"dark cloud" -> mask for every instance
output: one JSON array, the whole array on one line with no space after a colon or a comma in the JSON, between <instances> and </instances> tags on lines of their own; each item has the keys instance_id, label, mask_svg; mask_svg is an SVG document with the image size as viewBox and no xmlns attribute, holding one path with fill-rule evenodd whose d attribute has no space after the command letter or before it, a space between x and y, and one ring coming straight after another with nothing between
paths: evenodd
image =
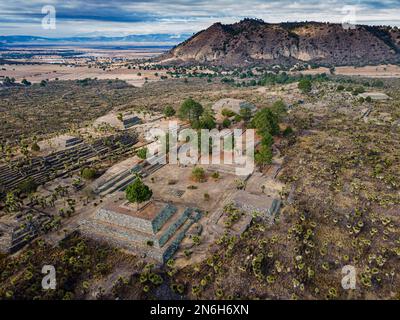
<instances>
[{"instance_id":1,"label":"dark cloud","mask_svg":"<svg viewBox=\"0 0 400 320\"><path fill-rule=\"evenodd\" d=\"M44 5L54 5L57 15L58 35L76 34L92 32L119 33L147 33L194 32L206 27L215 21L228 22L237 21L244 17L258 17L270 22L305 20L312 20L340 22L344 14L341 10L344 6L353 5L357 10L357 20L361 23L399 24L400 10L400 0L375 1L371 0L299 0L295 1L283 0L279 1L275 0L163 0L144 1L132 0L55 0L51 1L41 0L14 0L0 3L0 34L10 34L10 30L14 30L14 34L31 33L46 35L46 31L41 30L41 20L43 16L41 10Z\"/></svg>"}]
</instances>

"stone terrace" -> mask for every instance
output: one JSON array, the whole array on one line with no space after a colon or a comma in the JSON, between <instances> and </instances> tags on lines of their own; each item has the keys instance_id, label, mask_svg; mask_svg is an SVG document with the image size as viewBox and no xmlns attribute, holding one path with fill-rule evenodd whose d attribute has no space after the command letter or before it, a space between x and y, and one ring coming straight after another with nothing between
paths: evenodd
<instances>
[{"instance_id":1,"label":"stone terrace","mask_svg":"<svg viewBox=\"0 0 400 320\"><path fill-rule=\"evenodd\" d=\"M136 205L127 202L118 204L110 203L101 208L91 217L83 222L81 226L82 232L90 237L110 243L136 253L140 253L161 263L169 259L175 252L178 248L187 231L193 223L199 220L201 216L200 211L194 208L158 201L152 201L137 210Z\"/></svg>"},{"instance_id":2,"label":"stone terrace","mask_svg":"<svg viewBox=\"0 0 400 320\"><path fill-rule=\"evenodd\" d=\"M9 165L0 166L0 194L16 188L18 184L31 177L37 184L41 184L69 172L77 169L92 162L97 158L103 159L108 155L114 152L127 150L137 142L136 134L124 134L122 135L117 135L104 139L100 139L91 144L82 143L72 147L49 155L44 157L34 157L31 161L15 160Z\"/></svg>"}]
</instances>

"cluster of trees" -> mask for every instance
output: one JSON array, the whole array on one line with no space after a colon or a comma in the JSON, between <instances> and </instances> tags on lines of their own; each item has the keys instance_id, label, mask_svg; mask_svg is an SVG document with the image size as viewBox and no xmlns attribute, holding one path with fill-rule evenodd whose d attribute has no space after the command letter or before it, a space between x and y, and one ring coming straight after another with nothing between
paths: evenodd
<instances>
[{"instance_id":1,"label":"cluster of trees","mask_svg":"<svg viewBox=\"0 0 400 320\"><path fill-rule=\"evenodd\" d=\"M263 166L271 163L273 154L272 155L273 136L280 134L279 121L283 118L286 113L287 107L283 101L279 100L274 103L271 107L259 110L252 119L251 109L243 108L239 114L227 109L222 111L221 114L226 117L221 125L226 128L230 126L231 122L230 118L235 117L235 120L249 122L251 119L250 126L256 130L258 135L262 136L261 147L256 151L255 160L258 165ZM204 109L202 105L191 98L185 100L178 111L178 116L183 120L188 120L191 124L192 128L199 129L212 129L216 127L216 123L212 110ZM193 172L193 176L197 175L201 175L201 168L196 168L195 172ZM200 180L197 178L194 177L194 180Z\"/></svg>"},{"instance_id":2,"label":"cluster of trees","mask_svg":"<svg viewBox=\"0 0 400 320\"><path fill-rule=\"evenodd\" d=\"M189 121L192 128L197 129L208 129L210 130L216 127L216 121L213 112L209 109L205 109L202 105L191 98L187 98L182 104L178 112L178 115L180 119Z\"/></svg>"},{"instance_id":3,"label":"cluster of trees","mask_svg":"<svg viewBox=\"0 0 400 320\"><path fill-rule=\"evenodd\" d=\"M246 123L250 120L252 116L252 111L248 108L244 107L240 109L239 114L238 114L233 111L229 109L223 109L221 113L221 115L225 117L223 121L222 125L224 128L228 128L231 124L231 122L230 118L234 118L234 121L237 122L243 121Z\"/></svg>"},{"instance_id":4,"label":"cluster of trees","mask_svg":"<svg viewBox=\"0 0 400 320\"><path fill-rule=\"evenodd\" d=\"M217 127L217 123L213 111L209 108L204 108L202 105L191 98L187 98L182 104L178 111L178 115L181 120L189 121L193 129L206 129L211 130ZM222 110L221 114L225 117L222 124L223 127L226 128L230 127L231 123L230 118L234 117L235 122L243 121L247 123L249 122L252 116L252 111L248 108L242 108L239 114L227 109ZM176 114L172 112L172 108L167 106L164 111L164 115L171 114ZM171 108L171 112L169 113L170 108Z\"/></svg>"},{"instance_id":5,"label":"cluster of trees","mask_svg":"<svg viewBox=\"0 0 400 320\"><path fill-rule=\"evenodd\" d=\"M337 82L344 84L357 84L361 85L365 87L373 87L382 88L386 85L385 84L381 79L376 79L370 82L371 81L366 80L356 79L348 77L342 77L336 80L339 81Z\"/></svg>"},{"instance_id":6,"label":"cluster of trees","mask_svg":"<svg viewBox=\"0 0 400 320\"><path fill-rule=\"evenodd\" d=\"M337 91L345 91L350 92L355 96L359 94L361 94L365 92L365 88L363 86L359 86L355 87L354 88L350 86L346 88L341 84L337 86Z\"/></svg>"},{"instance_id":7,"label":"cluster of trees","mask_svg":"<svg viewBox=\"0 0 400 320\"><path fill-rule=\"evenodd\" d=\"M255 115L251 122L252 127L257 130L257 134L261 136L261 144L260 148L256 151L255 156L255 160L256 164L262 167L272 162L273 153L272 150L272 146L274 142L273 136L280 134L279 121L283 116L286 112L286 106L283 101L279 100L274 103L270 108L264 108L258 111Z\"/></svg>"},{"instance_id":8,"label":"cluster of trees","mask_svg":"<svg viewBox=\"0 0 400 320\"><path fill-rule=\"evenodd\" d=\"M13 78L11 78L7 76L6 76L3 81L3 84L6 85L11 85L15 84L15 78L11 77Z\"/></svg>"},{"instance_id":9,"label":"cluster of trees","mask_svg":"<svg viewBox=\"0 0 400 320\"><path fill-rule=\"evenodd\" d=\"M240 79L243 79L243 74L238 75L239 79L235 82L235 78L224 77L221 80L222 83L234 85L238 87L242 87L263 86L279 84L288 84L303 80L304 79L311 81L314 80L321 81L325 81L329 79L326 73L318 74L314 76L310 75L305 75L305 76L301 74L297 75L291 75L285 72L281 72L277 73L273 72L266 72L263 76L257 79L252 79L248 81L240 81Z\"/></svg>"},{"instance_id":10,"label":"cluster of trees","mask_svg":"<svg viewBox=\"0 0 400 320\"><path fill-rule=\"evenodd\" d=\"M281 84L288 84L293 83L298 81L307 80L311 81L313 80L320 81L324 81L328 80L328 77L326 73L318 74L314 76L310 75L305 75L301 74L291 75L285 72L281 72L277 74L272 72L268 72L263 75L263 76L261 80L259 81L262 86L268 85Z\"/></svg>"}]
</instances>

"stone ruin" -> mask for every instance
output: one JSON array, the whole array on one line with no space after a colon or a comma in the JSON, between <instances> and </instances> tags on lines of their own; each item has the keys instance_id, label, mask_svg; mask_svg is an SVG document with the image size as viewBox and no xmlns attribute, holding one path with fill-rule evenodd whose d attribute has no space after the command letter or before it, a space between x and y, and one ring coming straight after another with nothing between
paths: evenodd
<instances>
[{"instance_id":1,"label":"stone ruin","mask_svg":"<svg viewBox=\"0 0 400 320\"><path fill-rule=\"evenodd\" d=\"M132 115L123 115L122 118L123 119L119 118L117 114L110 114L103 116L94 121L94 125L95 127L107 125L120 130L126 130L132 128L132 127L142 123L142 121L138 116Z\"/></svg>"},{"instance_id":2,"label":"stone ruin","mask_svg":"<svg viewBox=\"0 0 400 320\"><path fill-rule=\"evenodd\" d=\"M253 194L243 190L240 190L235 193L231 200L231 204L249 214L256 213L267 222L271 224L275 221L274 220L278 213L281 206L281 201L276 198L269 198L264 195Z\"/></svg>"},{"instance_id":3,"label":"stone ruin","mask_svg":"<svg viewBox=\"0 0 400 320\"><path fill-rule=\"evenodd\" d=\"M123 125L124 129L128 129L136 125L141 123L141 119L136 116L131 116L129 117L125 117L122 122L123 122Z\"/></svg>"},{"instance_id":4,"label":"stone ruin","mask_svg":"<svg viewBox=\"0 0 400 320\"><path fill-rule=\"evenodd\" d=\"M134 132L130 134L126 133L121 135L116 135L100 139L91 144L84 143L80 143L69 148L45 156L35 157L27 161L20 159L14 160L8 165L0 165L0 193L5 193L16 188L22 182L30 178L34 180L37 185L42 184L52 179L71 171L76 170L92 163L96 158L103 159L114 152L127 150L137 143L137 136Z\"/></svg>"},{"instance_id":5,"label":"stone ruin","mask_svg":"<svg viewBox=\"0 0 400 320\"><path fill-rule=\"evenodd\" d=\"M28 209L9 216L3 217L0 222L0 253L13 253L17 251L37 237L52 228L52 219L49 215L34 210Z\"/></svg>"},{"instance_id":6,"label":"stone ruin","mask_svg":"<svg viewBox=\"0 0 400 320\"><path fill-rule=\"evenodd\" d=\"M230 110L238 114L239 114L242 109L248 109L252 112L256 112L256 107L255 105L244 100L228 98L227 98L217 101L212 107L213 111L215 111L215 113L219 114L225 109Z\"/></svg>"},{"instance_id":7,"label":"stone ruin","mask_svg":"<svg viewBox=\"0 0 400 320\"><path fill-rule=\"evenodd\" d=\"M100 209L90 218L82 222L80 229L83 234L89 237L112 244L137 254L154 259L159 262L163 263L172 257L177 250L186 233L191 226L201 218L201 213L197 208L186 207L182 205L175 205L159 201L151 201L138 210L135 205L128 202L121 204L110 204Z\"/></svg>"}]
</instances>

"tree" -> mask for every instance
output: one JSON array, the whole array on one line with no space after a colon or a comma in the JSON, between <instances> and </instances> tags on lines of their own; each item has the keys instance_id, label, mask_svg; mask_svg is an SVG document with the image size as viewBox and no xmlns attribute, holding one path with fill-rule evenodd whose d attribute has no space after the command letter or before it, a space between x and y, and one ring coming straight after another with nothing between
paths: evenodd
<instances>
[{"instance_id":1,"label":"tree","mask_svg":"<svg viewBox=\"0 0 400 320\"><path fill-rule=\"evenodd\" d=\"M199 121L200 116L202 115L204 110L201 104L195 101L191 98L187 98L182 104L180 108L178 113L179 117L183 120L187 120L191 122Z\"/></svg>"},{"instance_id":2,"label":"tree","mask_svg":"<svg viewBox=\"0 0 400 320\"><path fill-rule=\"evenodd\" d=\"M173 117L176 113L176 112L174 108L170 106L166 106L164 109L163 114L164 112L165 117Z\"/></svg>"},{"instance_id":3,"label":"tree","mask_svg":"<svg viewBox=\"0 0 400 320\"><path fill-rule=\"evenodd\" d=\"M310 80L306 79L301 79L298 84L298 88L300 89L302 93L307 93L311 92L312 88L312 84Z\"/></svg>"},{"instance_id":4,"label":"tree","mask_svg":"<svg viewBox=\"0 0 400 320\"><path fill-rule=\"evenodd\" d=\"M242 117L240 115L236 114L234 117L234 121L237 122L241 122L242 121Z\"/></svg>"},{"instance_id":5,"label":"tree","mask_svg":"<svg viewBox=\"0 0 400 320\"><path fill-rule=\"evenodd\" d=\"M258 134L263 135L267 133L269 133L272 135L277 135L279 132L279 128L277 116L268 108L264 108L262 109L256 113L252 121L252 126L256 129Z\"/></svg>"},{"instance_id":6,"label":"tree","mask_svg":"<svg viewBox=\"0 0 400 320\"><path fill-rule=\"evenodd\" d=\"M270 148L271 148L274 142L274 140L271 134L269 133L265 133L262 138L261 143L262 145L267 147Z\"/></svg>"},{"instance_id":7,"label":"tree","mask_svg":"<svg viewBox=\"0 0 400 320\"><path fill-rule=\"evenodd\" d=\"M242 120L246 122L248 122L251 118L252 114L250 108L245 107L240 109L240 115Z\"/></svg>"},{"instance_id":8,"label":"tree","mask_svg":"<svg viewBox=\"0 0 400 320\"><path fill-rule=\"evenodd\" d=\"M193 124L192 122L192 127L196 129L206 129L211 130L215 128L216 126L216 121L214 116L211 110L207 109L202 115L197 123L196 120Z\"/></svg>"},{"instance_id":9,"label":"tree","mask_svg":"<svg viewBox=\"0 0 400 320\"><path fill-rule=\"evenodd\" d=\"M231 125L231 121L227 118L225 118L222 123L222 126L225 128L229 128Z\"/></svg>"},{"instance_id":10,"label":"tree","mask_svg":"<svg viewBox=\"0 0 400 320\"><path fill-rule=\"evenodd\" d=\"M260 149L255 153L255 161L257 165L262 166L273 163L272 162L272 158L273 156L271 148L265 145L261 145Z\"/></svg>"},{"instance_id":11,"label":"tree","mask_svg":"<svg viewBox=\"0 0 400 320\"><path fill-rule=\"evenodd\" d=\"M31 82L27 81L29 80L24 79L20 82L26 86L30 86L31 84Z\"/></svg>"},{"instance_id":12,"label":"tree","mask_svg":"<svg viewBox=\"0 0 400 320\"><path fill-rule=\"evenodd\" d=\"M276 100L278 101L275 101L271 108L272 112L277 115L279 119L283 119L281 118L286 114L287 110L287 107L285 103L281 100Z\"/></svg>"},{"instance_id":13,"label":"tree","mask_svg":"<svg viewBox=\"0 0 400 320\"><path fill-rule=\"evenodd\" d=\"M129 202L134 203L140 204L141 203L150 200L153 194L152 190L146 185L145 185L139 177L137 177L134 182L127 187L125 193L126 193L126 197Z\"/></svg>"},{"instance_id":14,"label":"tree","mask_svg":"<svg viewBox=\"0 0 400 320\"><path fill-rule=\"evenodd\" d=\"M283 132L283 136L287 137L288 136L292 135L293 134L293 130L292 127L288 126L288 128L287 126Z\"/></svg>"}]
</instances>

